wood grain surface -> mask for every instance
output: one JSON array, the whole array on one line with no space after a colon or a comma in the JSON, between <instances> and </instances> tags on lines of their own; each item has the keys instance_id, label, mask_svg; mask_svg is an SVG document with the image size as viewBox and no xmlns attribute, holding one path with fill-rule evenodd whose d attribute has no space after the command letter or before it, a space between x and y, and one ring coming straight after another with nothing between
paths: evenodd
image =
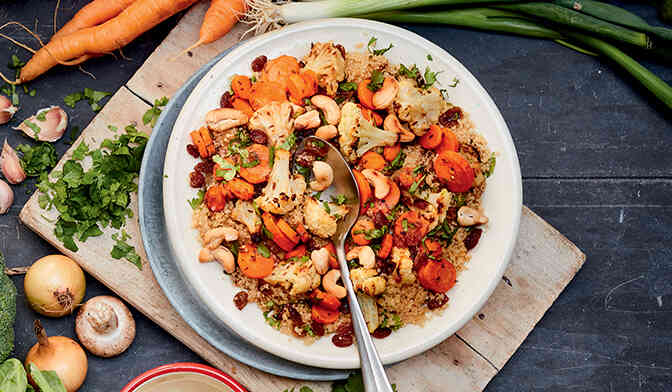
<instances>
[{"instance_id":1,"label":"wood grain surface","mask_svg":"<svg viewBox=\"0 0 672 392\"><path fill-rule=\"evenodd\" d=\"M480 312L456 334L426 353L389 368L390 378L404 391L445 391L446 384L456 391L482 390L513 354L583 264L585 256L578 248L529 209L523 208L519 237L511 263L495 292ZM136 218L127 221L126 229L132 236L145 267L141 272L130 264L108 257L114 242L107 231L103 236L90 239L76 253L64 249L53 233L52 216L39 208L36 195L32 195L21 211L20 218L25 224L65 254L77 260L89 273L210 363L233 375L252 391L278 391L298 385L296 381L265 374L225 356L212 347L193 331L172 308L158 286L145 259ZM187 13L176 27L140 68L127 84L114 95L62 159L69 158L74 148L84 139L89 145L97 145L103 139L112 136L106 124L124 125L138 120L149 106L141 98L149 102L164 95L169 96L196 70L216 54L234 44L246 26L238 26L232 38L220 40L216 44L195 50L187 60L172 57L197 37L199 19L204 11L204 5L200 4ZM330 391L328 383L307 384L316 391ZM131 205L137 216L137 206L135 198ZM149 133L146 127L138 126Z\"/></svg>"}]
</instances>

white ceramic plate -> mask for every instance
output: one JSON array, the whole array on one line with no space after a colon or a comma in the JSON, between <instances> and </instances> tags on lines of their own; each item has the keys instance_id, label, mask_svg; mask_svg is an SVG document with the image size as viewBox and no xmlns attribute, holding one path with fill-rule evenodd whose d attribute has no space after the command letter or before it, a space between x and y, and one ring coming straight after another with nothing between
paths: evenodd
<instances>
[{"instance_id":1,"label":"white ceramic plate","mask_svg":"<svg viewBox=\"0 0 672 392\"><path fill-rule=\"evenodd\" d=\"M517 236L522 203L521 175L515 148L505 121L486 91L463 65L442 49L423 38L406 30L382 23L357 19L329 19L297 24L247 41L224 58L206 74L187 100L174 126L165 161L164 207L170 243L188 280L211 311L245 339L267 351L289 360L313 366L344 369L360 367L355 345L348 348L336 348L328 335L310 346L295 338L281 333L266 324L258 307L252 304L240 311L235 308L232 299L237 290L217 263L199 264L197 260L199 245L196 231L191 226L192 211L187 203L196 193L189 185L188 177L196 162L184 149L190 142L189 132L201 126L208 111L219 106L220 95L228 89L233 74L250 74L250 62L261 54L271 58L286 54L301 57L310 51L311 42L335 40L349 50L366 50L366 44L372 36L378 38L378 47L395 46L385 55L392 63L417 64L422 71L430 64L432 70L441 72L438 78L441 88L447 88L451 102L467 111L477 128L488 140L490 148L498 154L495 173L488 180L483 206L490 220L466 270L459 275L457 285L449 292L450 304L440 316L434 317L422 326L406 326L383 340L374 340L384 364L397 362L423 352L439 343L457 331L479 310L498 284L509 261ZM453 78L459 79L458 85L451 89Z\"/></svg>"}]
</instances>

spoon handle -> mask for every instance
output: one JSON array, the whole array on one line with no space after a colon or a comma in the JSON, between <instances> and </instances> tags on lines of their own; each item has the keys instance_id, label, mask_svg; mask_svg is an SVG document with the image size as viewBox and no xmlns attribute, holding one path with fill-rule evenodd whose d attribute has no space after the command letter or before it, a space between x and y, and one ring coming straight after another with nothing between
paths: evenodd
<instances>
[{"instance_id":1,"label":"spoon handle","mask_svg":"<svg viewBox=\"0 0 672 392\"><path fill-rule=\"evenodd\" d=\"M357 298L354 288L350 279L349 269L346 261L344 247L344 240L341 240L337 249L337 253L342 275L342 280L347 292L353 327L357 341L364 387L366 392L393 392L393 391L370 335Z\"/></svg>"}]
</instances>

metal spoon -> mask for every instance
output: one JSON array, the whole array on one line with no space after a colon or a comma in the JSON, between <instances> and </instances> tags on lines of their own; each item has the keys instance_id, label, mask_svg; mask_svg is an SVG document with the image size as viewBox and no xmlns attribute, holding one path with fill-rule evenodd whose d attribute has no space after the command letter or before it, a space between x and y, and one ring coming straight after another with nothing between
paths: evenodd
<instances>
[{"instance_id":1,"label":"metal spoon","mask_svg":"<svg viewBox=\"0 0 672 392\"><path fill-rule=\"evenodd\" d=\"M349 270L345 256L344 244L347 236L359 215L359 190L351 170L339 150L328 142L318 137L310 136L303 140L297 151L300 151L307 141L318 141L326 144L329 148L323 160L332 167L334 174L333 184L321 194L327 197L339 195L345 195L351 208L349 213L339 222L337 232L332 238L336 248L337 257L339 261L343 284L346 289L353 327L357 341L364 386L366 391L373 392L393 392L393 391L371 337L353 286L350 277Z\"/></svg>"}]
</instances>

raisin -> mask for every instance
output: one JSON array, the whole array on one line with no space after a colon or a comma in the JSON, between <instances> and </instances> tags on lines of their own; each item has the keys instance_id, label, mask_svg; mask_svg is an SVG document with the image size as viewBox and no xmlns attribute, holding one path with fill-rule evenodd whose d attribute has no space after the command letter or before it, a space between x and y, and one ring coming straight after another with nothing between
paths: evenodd
<instances>
[{"instance_id":1,"label":"raisin","mask_svg":"<svg viewBox=\"0 0 672 392\"><path fill-rule=\"evenodd\" d=\"M351 323L347 322L346 323L340 324L337 329L336 332L336 334L353 334L354 332L353 328Z\"/></svg>"},{"instance_id":2,"label":"raisin","mask_svg":"<svg viewBox=\"0 0 672 392\"><path fill-rule=\"evenodd\" d=\"M385 214L381 211L377 211L374 216L373 219L374 223L376 227L381 228L388 225L389 223Z\"/></svg>"},{"instance_id":3,"label":"raisin","mask_svg":"<svg viewBox=\"0 0 672 392\"><path fill-rule=\"evenodd\" d=\"M346 52L344 47L340 44L335 44L337 45L334 45L341 53L344 59L345 59L346 55Z\"/></svg>"},{"instance_id":4,"label":"raisin","mask_svg":"<svg viewBox=\"0 0 672 392\"><path fill-rule=\"evenodd\" d=\"M299 66L300 68L304 68L305 67L305 63L303 61L299 61Z\"/></svg>"},{"instance_id":5,"label":"raisin","mask_svg":"<svg viewBox=\"0 0 672 392\"><path fill-rule=\"evenodd\" d=\"M457 211L458 211L457 207L449 207L446 211L446 221L451 222L455 222L457 218Z\"/></svg>"},{"instance_id":6,"label":"raisin","mask_svg":"<svg viewBox=\"0 0 672 392\"><path fill-rule=\"evenodd\" d=\"M220 99L220 107L223 108L232 108L232 102L233 96L231 92L227 91L222 94L222 95Z\"/></svg>"},{"instance_id":7,"label":"raisin","mask_svg":"<svg viewBox=\"0 0 672 392\"><path fill-rule=\"evenodd\" d=\"M482 229L477 228L473 228L464 240L464 244L467 250L470 250L477 246L478 243L480 239L482 233Z\"/></svg>"},{"instance_id":8,"label":"raisin","mask_svg":"<svg viewBox=\"0 0 672 392\"><path fill-rule=\"evenodd\" d=\"M291 305L287 305L288 315L289 313L289 319L293 321L293 322L297 324L301 324L303 320L299 312Z\"/></svg>"},{"instance_id":9,"label":"raisin","mask_svg":"<svg viewBox=\"0 0 672 392\"><path fill-rule=\"evenodd\" d=\"M389 336L392 332L391 328L387 328L383 327L385 328L377 328L372 334L373 337L379 339L383 339Z\"/></svg>"},{"instance_id":10,"label":"raisin","mask_svg":"<svg viewBox=\"0 0 672 392\"><path fill-rule=\"evenodd\" d=\"M251 66L251 67L254 72L258 72L262 71L268 59L265 55L262 55L257 57L252 61Z\"/></svg>"},{"instance_id":11,"label":"raisin","mask_svg":"<svg viewBox=\"0 0 672 392\"><path fill-rule=\"evenodd\" d=\"M214 162L210 160L206 160L208 161L203 161L198 163L194 168L194 171L204 174L207 174L212 173L214 166Z\"/></svg>"},{"instance_id":12,"label":"raisin","mask_svg":"<svg viewBox=\"0 0 672 392\"><path fill-rule=\"evenodd\" d=\"M414 207L415 207L419 209L424 210L429 206L429 202L426 201L421 199L418 199L413 202Z\"/></svg>"},{"instance_id":13,"label":"raisin","mask_svg":"<svg viewBox=\"0 0 672 392\"><path fill-rule=\"evenodd\" d=\"M352 345L354 340L354 338L352 334L337 334L332 337L332 342L335 346L340 347L347 347Z\"/></svg>"},{"instance_id":14,"label":"raisin","mask_svg":"<svg viewBox=\"0 0 672 392\"><path fill-rule=\"evenodd\" d=\"M341 303L341 304L339 307L339 312L345 314L350 314L349 304L345 301Z\"/></svg>"},{"instance_id":15,"label":"raisin","mask_svg":"<svg viewBox=\"0 0 672 392\"><path fill-rule=\"evenodd\" d=\"M186 148L187 152L193 157L195 158L199 158L199 154L198 149L194 144L188 144Z\"/></svg>"},{"instance_id":16,"label":"raisin","mask_svg":"<svg viewBox=\"0 0 672 392\"><path fill-rule=\"evenodd\" d=\"M241 310L247 305L248 301L248 293L245 291L240 291L234 296L233 300L236 307L240 310Z\"/></svg>"},{"instance_id":17,"label":"raisin","mask_svg":"<svg viewBox=\"0 0 672 392\"><path fill-rule=\"evenodd\" d=\"M259 280L258 289L261 293L267 296L269 296L273 294L272 288L271 288L269 284L265 283L263 280Z\"/></svg>"},{"instance_id":18,"label":"raisin","mask_svg":"<svg viewBox=\"0 0 672 392\"><path fill-rule=\"evenodd\" d=\"M190 186L194 188L202 188L205 183L205 179L204 177L201 173L194 171L190 173Z\"/></svg>"},{"instance_id":19,"label":"raisin","mask_svg":"<svg viewBox=\"0 0 672 392\"><path fill-rule=\"evenodd\" d=\"M462 111L460 107L455 106L442 113L439 117L439 122L442 126L447 127L454 127L458 125L458 121L462 116Z\"/></svg>"},{"instance_id":20,"label":"raisin","mask_svg":"<svg viewBox=\"0 0 672 392\"><path fill-rule=\"evenodd\" d=\"M256 244L262 241L262 238L260 233L253 233L250 235L250 239L253 244Z\"/></svg>"},{"instance_id":21,"label":"raisin","mask_svg":"<svg viewBox=\"0 0 672 392\"><path fill-rule=\"evenodd\" d=\"M392 262L383 261L381 267L381 272L388 275L392 275L396 268L396 264Z\"/></svg>"},{"instance_id":22,"label":"raisin","mask_svg":"<svg viewBox=\"0 0 672 392\"><path fill-rule=\"evenodd\" d=\"M263 131L257 129L253 129L248 132L248 133L250 140L254 143L265 145L267 144L268 137L267 136Z\"/></svg>"},{"instance_id":23,"label":"raisin","mask_svg":"<svg viewBox=\"0 0 672 392\"><path fill-rule=\"evenodd\" d=\"M324 326L318 322L312 321L311 324L311 328L315 335L318 336L324 336L325 333Z\"/></svg>"},{"instance_id":24,"label":"raisin","mask_svg":"<svg viewBox=\"0 0 672 392\"><path fill-rule=\"evenodd\" d=\"M314 161L315 161L316 157L314 154L305 149L301 151L296 153L295 158L295 162L300 165L304 167L312 167Z\"/></svg>"},{"instance_id":25,"label":"raisin","mask_svg":"<svg viewBox=\"0 0 672 392\"><path fill-rule=\"evenodd\" d=\"M432 310L440 308L447 303L449 299L447 295L444 293L440 293L442 294L435 295L430 298L427 303L428 309Z\"/></svg>"}]
</instances>

